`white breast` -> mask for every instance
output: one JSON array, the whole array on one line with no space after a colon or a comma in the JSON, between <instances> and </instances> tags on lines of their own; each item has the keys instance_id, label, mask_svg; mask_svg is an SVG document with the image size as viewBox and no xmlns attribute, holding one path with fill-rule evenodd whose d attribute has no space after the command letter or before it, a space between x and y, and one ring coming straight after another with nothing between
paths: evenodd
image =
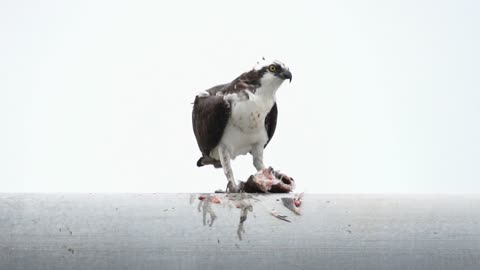
<instances>
[{"instance_id":1,"label":"white breast","mask_svg":"<svg viewBox=\"0 0 480 270\"><path fill-rule=\"evenodd\" d=\"M249 153L252 149L252 147L258 144L265 145L268 140L268 136L264 125L266 116L270 111L274 103L274 98L267 98L250 93L248 99L240 99L242 98L232 96L228 97L232 102L232 113L221 140L221 143L227 147L232 159L239 155L243 155ZM216 148L211 152L211 157L218 158L217 149Z\"/></svg>"},{"instance_id":2,"label":"white breast","mask_svg":"<svg viewBox=\"0 0 480 270\"><path fill-rule=\"evenodd\" d=\"M260 129L264 129L264 123L266 115L268 114L272 107L274 102L273 99L268 99L249 93L249 99L236 101L232 102L232 111L231 120L232 124L240 129L245 133L256 133Z\"/></svg>"}]
</instances>

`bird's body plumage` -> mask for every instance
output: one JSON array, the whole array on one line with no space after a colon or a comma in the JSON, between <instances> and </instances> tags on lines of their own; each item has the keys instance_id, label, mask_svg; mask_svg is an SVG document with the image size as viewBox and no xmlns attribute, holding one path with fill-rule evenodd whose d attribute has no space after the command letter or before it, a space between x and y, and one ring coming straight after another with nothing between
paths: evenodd
<instances>
[{"instance_id":1,"label":"bird's body plumage","mask_svg":"<svg viewBox=\"0 0 480 270\"><path fill-rule=\"evenodd\" d=\"M202 156L197 163L198 167L212 163L215 167L224 167L226 162L240 155L251 153L254 159L254 165L259 170L264 168L263 161L263 150L274 135L276 127L278 111L275 94L284 79L263 68L245 72L230 83L216 86L211 88L196 96L192 114L192 120L193 128ZM280 69L284 65L276 61ZM291 80L291 73L287 70L290 78Z\"/></svg>"}]
</instances>

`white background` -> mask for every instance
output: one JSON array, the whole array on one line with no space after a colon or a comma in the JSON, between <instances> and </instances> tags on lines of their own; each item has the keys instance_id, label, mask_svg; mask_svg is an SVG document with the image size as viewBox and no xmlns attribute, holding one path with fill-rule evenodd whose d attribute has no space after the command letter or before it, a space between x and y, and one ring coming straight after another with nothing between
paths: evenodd
<instances>
[{"instance_id":1,"label":"white background","mask_svg":"<svg viewBox=\"0 0 480 270\"><path fill-rule=\"evenodd\" d=\"M282 86L277 94L280 113L277 131L265 154L265 163L294 177L299 191L326 193L376 192L409 193L435 193L480 192L480 10L478 1L218 1L1 1L0 7L0 192L206 192L225 187L226 181L222 171L208 167L198 168L194 165L200 156L191 127L191 103L196 93L217 84L228 82L249 69L262 57L284 61L293 73L293 82ZM244 180L254 171L250 157L242 156L233 162L236 179Z\"/></svg>"}]
</instances>

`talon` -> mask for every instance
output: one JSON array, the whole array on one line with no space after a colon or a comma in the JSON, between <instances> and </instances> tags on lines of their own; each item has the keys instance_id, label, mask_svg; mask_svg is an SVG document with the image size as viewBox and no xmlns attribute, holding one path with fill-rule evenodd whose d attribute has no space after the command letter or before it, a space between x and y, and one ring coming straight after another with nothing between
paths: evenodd
<instances>
[{"instance_id":1,"label":"talon","mask_svg":"<svg viewBox=\"0 0 480 270\"><path fill-rule=\"evenodd\" d=\"M239 193L241 191L240 187L244 185L237 185L233 182L229 182L227 185L227 189L226 187L227 193Z\"/></svg>"}]
</instances>

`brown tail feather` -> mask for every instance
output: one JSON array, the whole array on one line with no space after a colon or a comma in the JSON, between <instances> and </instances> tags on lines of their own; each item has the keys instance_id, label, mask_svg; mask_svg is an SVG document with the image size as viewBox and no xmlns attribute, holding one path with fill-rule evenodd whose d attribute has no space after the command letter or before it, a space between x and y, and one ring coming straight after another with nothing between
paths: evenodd
<instances>
[{"instance_id":1,"label":"brown tail feather","mask_svg":"<svg viewBox=\"0 0 480 270\"><path fill-rule=\"evenodd\" d=\"M200 167L207 165L212 165L216 168L220 168L222 167L220 161L218 160L213 159L209 157L204 156L200 158L199 159L197 162L197 166Z\"/></svg>"}]
</instances>

